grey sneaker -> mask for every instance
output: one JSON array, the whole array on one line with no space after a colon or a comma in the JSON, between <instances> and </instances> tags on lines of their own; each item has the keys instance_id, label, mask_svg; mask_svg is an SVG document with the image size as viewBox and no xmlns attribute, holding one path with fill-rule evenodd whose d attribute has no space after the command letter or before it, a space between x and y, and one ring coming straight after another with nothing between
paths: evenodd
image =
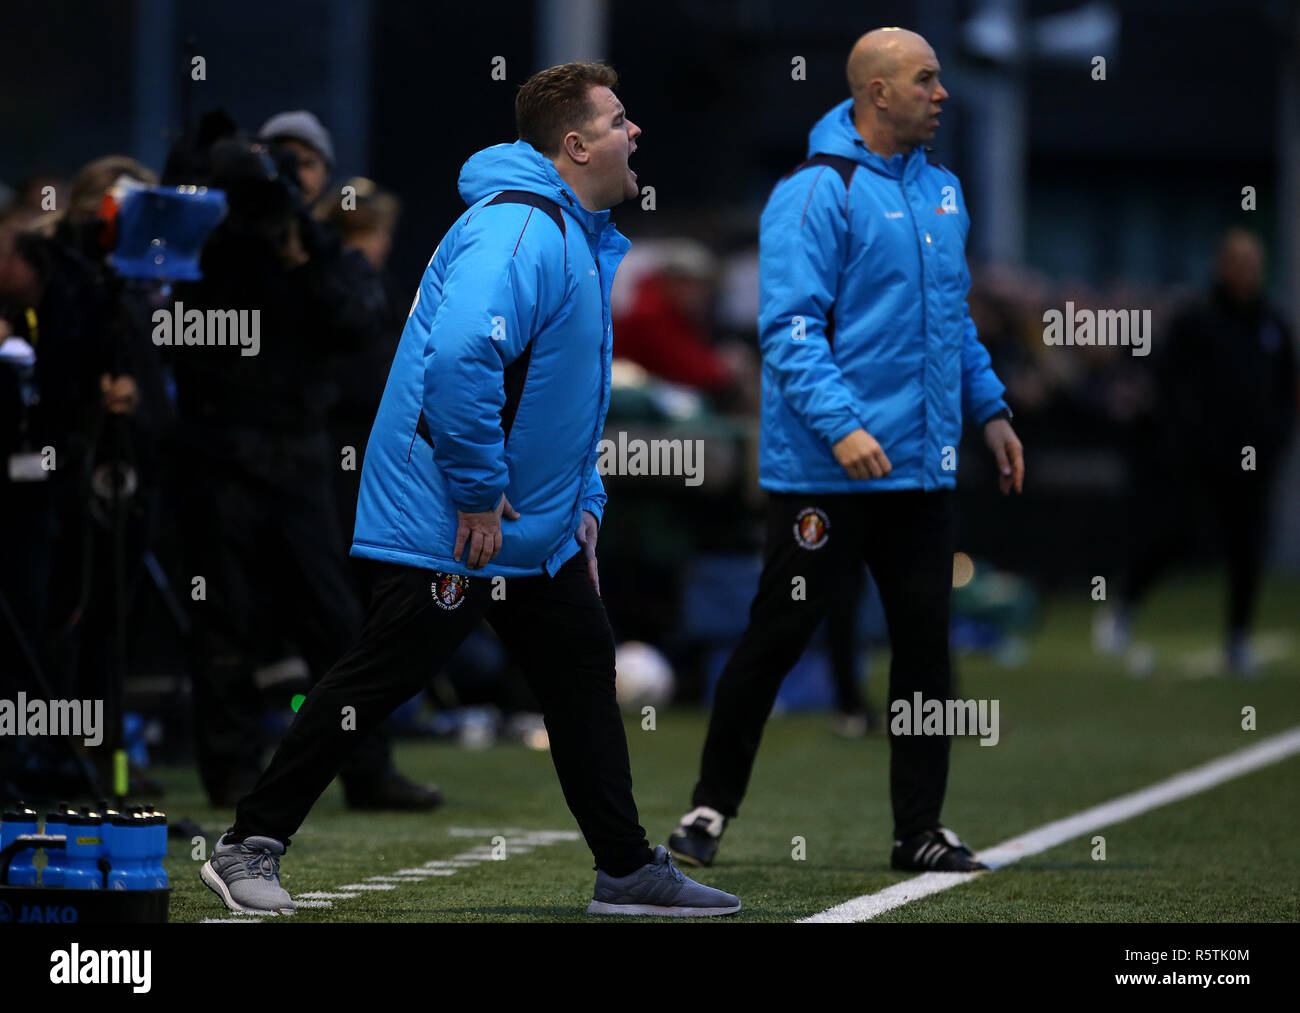
<instances>
[{"instance_id":1,"label":"grey sneaker","mask_svg":"<svg viewBox=\"0 0 1300 1013\"><path fill-rule=\"evenodd\" d=\"M208 887L218 894L229 909L237 913L264 915L294 914L296 908L288 892L280 886L279 877L280 856L285 853L285 846L279 841L269 837L251 836L241 843L227 843L224 834L214 849L213 856L201 867L201 878Z\"/></svg>"},{"instance_id":2,"label":"grey sneaker","mask_svg":"<svg viewBox=\"0 0 1300 1013\"><path fill-rule=\"evenodd\" d=\"M702 917L731 914L741 910L741 900L736 896L696 883L676 868L667 849L662 845L655 848L653 861L628 875L617 879L598 869L593 899L587 910L587 914L651 915L677 917Z\"/></svg>"}]
</instances>

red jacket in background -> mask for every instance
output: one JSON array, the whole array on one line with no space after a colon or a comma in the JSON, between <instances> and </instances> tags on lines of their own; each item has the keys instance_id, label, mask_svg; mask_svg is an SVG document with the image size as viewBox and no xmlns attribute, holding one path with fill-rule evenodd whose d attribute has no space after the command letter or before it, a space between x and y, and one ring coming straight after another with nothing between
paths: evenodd
<instances>
[{"instance_id":1,"label":"red jacket in background","mask_svg":"<svg viewBox=\"0 0 1300 1013\"><path fill-rule=\"evenodd\" d=\"M728 385L730 374L725 362L709 343L704 332L671 303L658 276L651 273L636 284L634 301L630 310L615 319L613 355L633 361L661 379L706 391L715 391Z\"/></svg>"}]
</instances>

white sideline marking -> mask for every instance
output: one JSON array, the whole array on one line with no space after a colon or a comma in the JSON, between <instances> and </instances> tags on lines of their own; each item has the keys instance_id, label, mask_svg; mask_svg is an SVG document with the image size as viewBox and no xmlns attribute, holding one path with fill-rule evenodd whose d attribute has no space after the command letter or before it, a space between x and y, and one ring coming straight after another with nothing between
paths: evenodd
<instances>
[{"instance_id":1,"label":"white sideline marking","mask_svg":"<svg viewBox=\"0 0 1300 1013\"><path fill-rule=\"evenodd\" d=\"M526 832L516 828L505 828L501 829L483 828L451 827L448 830L449 835L455 837L479 837L484 836L489 837L500 834L516 834Z\"/></svg>"},{"instance_id":2,"label":"white sideline marking","mask_svg":"<svg viewBox=\"0 0 1300 1013\"><path fill-rule=\"evenodd\" d=\"M481 863L492 860L493 846L479 845L469 851L460 853L449 860L430 860L421 867L396 870L393 874L368 876L365 882L339 885L334 891L314 891L300 894L293 898L297 905L304 908L329 908L334 900L352 899L361 895L360 891L380 891L396 889L398 884L420 882L424 876L443 877L456 875L458 869L480 867ZM525 854L539 846L549 846L559 841L573 841L581 839L579 832L550 830L524 831L514 827L497 830L456 827L449 830L452 837L481 836L506 836L506 853L510 855ZM235 921L261 921L260 917L241 916L200 920L204 923Z\"/></svg>"},{"instance_id":3,"label":"white sideline marking","mask_svg":"<svg viewBox=\"0 0 1300 1013\"><path fill-rule=\"evenodd\" d=\"M1300 727L1296 727L1248 747L1181 773L1156 784L1045 825L979 853L977 857L994 871L1021 859L1106 826L1121 822L1163 805L1192 796L1227 781L1300 752ZM955 887L983 874L927 872L872 894L860 896L799 921L810 923L861 922L913 900Z\"/></svg>"}]
</instances>

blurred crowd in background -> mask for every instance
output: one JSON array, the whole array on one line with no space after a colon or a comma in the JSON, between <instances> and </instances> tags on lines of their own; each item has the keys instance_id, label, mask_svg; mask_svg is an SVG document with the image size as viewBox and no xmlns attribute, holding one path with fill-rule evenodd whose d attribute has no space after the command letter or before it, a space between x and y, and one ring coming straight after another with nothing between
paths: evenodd
<instances>
[{"instance_id":1,"label":"blurred crowd in background","mask_svg":"<svg viewBox=\"0 0 1300 1013\"><path fill-rule=\"evenodd\" d=\"M403 203L424 201L425 193L394 193L338 163L327 124L300 109L239 125L219 110L206 112L155 167L110 153L72 171L37 171L0 185L0 443L10 467L0 480L0 697L108 698L140 779L151 758L196 762L211 801L229 805L249 788L300 698L356 635L368 589L366 566L347 556L366 441L418 277L390 273L389 254L403 226ZM1120 606L1096 641L1100 650L1123 650L1140 597L1169 568L1228 561L1227 634L1238 639L1234 668L1250 670L1247 645L1276 488L1296 424L1296 358L1289 324L1266 303L1264 245L1249 232L1225 233L1212 275L1154 288L1117 280L1104 288L1011 263L972 263L971 314L1004 384L1027 455L1026 496L1001 502L979 432L967 431L959 480L960 558L954 564L954 643L1015 658L1015 639L1033 630L1041 593L1116 574ZM756 216L751 228L638 231L615 284L615 389L605 435L703 441L704 473L698 487L677 476L607 475L610 506L600 537L602 591L620 646L620 694L628 705L704 700L743 624L758 573L762 498L756 482L761 364L756 331L759 290ZM545 731L521 680L486 627L361 749L341 778L351 806L429 809L439 791L403 779L391 762L391 735L418 734L478 744L503 736L544 748ZM865 573L783 690L779 706L832 709L844 734L861 735L880 725L865 688L868 648L884 642L883 616ZM138 186L223 192L226 211L200 249L163 251L179 271L168 278L122 267L159 251L120 249L122 196ZM152 314L177 302L194 309L260 309L260 353L156 344ZM1151 355L1113 346L1054 347L1044 342L1044 312L1074 308L1151 310ZM79 777L58 743L0 738L0 794L73 794ZM1223 472L1222 462L1247 440L1258 451L1251 476ZM405 237L431 252L440 235ZM445 151L457 167L472 151Z\"/></svg>"}]
</instances>

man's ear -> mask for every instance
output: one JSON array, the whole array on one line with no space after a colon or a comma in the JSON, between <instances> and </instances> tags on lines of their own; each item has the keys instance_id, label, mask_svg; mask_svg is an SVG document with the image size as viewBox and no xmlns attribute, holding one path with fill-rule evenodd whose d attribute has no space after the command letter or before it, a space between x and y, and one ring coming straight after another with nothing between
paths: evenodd
<instances>
[{"instance_id":1,"label":"man's ear","mask_svg":"<svg viewBox=\"0 0 1300 1013\"><path fill-rule=\"evenodd\" d=\"M590 155L579 132L571 130L565 136L562 142L562 149L569 158L577 164L585 164L589 161Z\"/></svg>"},{"instance_id":2,"label":"man's ear","mask_svg":"<svg viewBox=\"0 0 1300 1013\"><path fill-rule=\"evenodd\" d=\"M888 105L888 93L889 89L887 84L883 79L877 78L870 81L868 88L868 94L869 100L873 106L879 109L885 109Z\"/></svg>"}]
</instances>

